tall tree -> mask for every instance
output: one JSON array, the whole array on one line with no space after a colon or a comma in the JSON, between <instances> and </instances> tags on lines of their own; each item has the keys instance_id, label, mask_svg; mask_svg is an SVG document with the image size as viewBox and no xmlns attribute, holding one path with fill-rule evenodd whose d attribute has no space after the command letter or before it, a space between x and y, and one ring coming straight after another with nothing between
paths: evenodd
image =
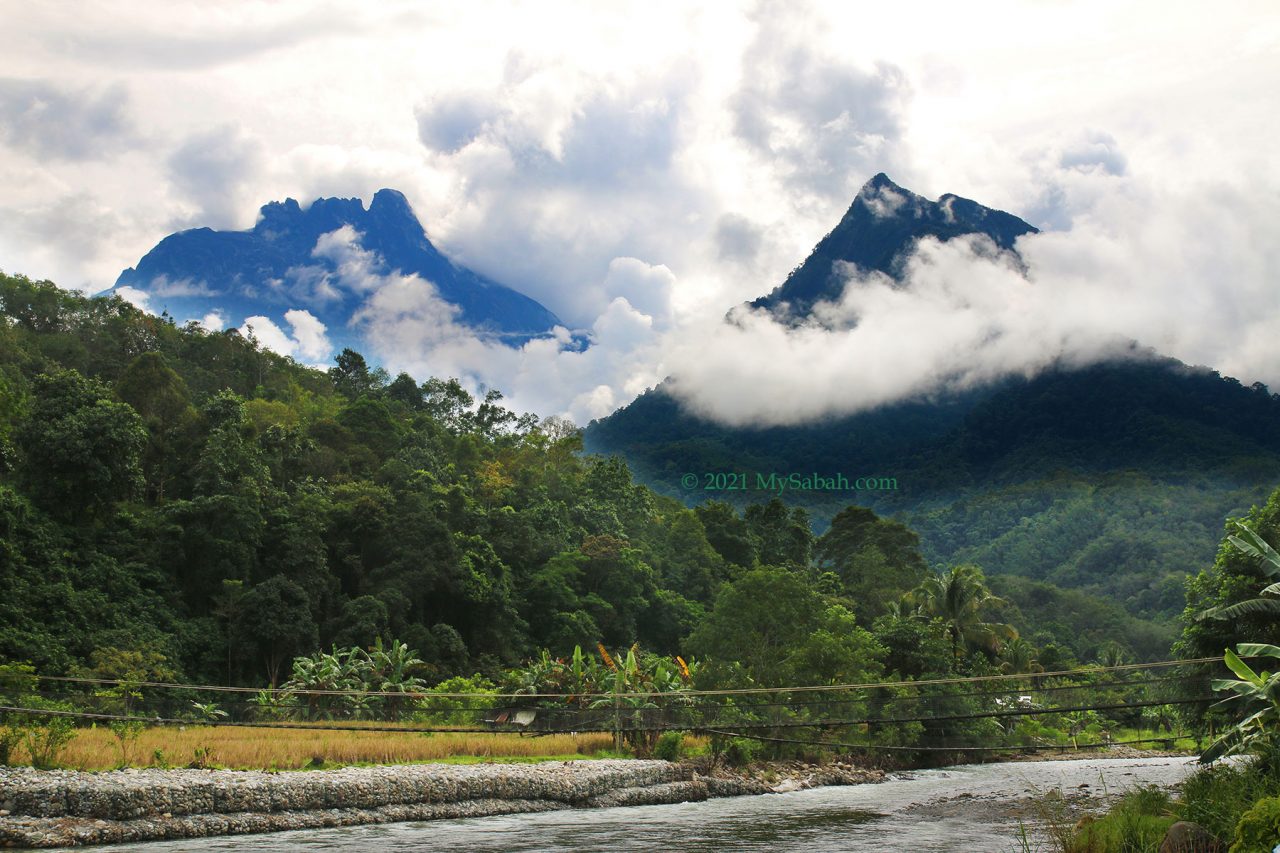
<instances>
[{"instance_id":1,"label":"tall tree","mask_svg":"<svg viewBox=\"0 0 1280 853\"><path fill-rule=\"evenodd\" d=\"M883 613L891 603L924 581L928 575L928 567L919 550L919 536L901 523L880 518L870 509L850 505L835 516L828 531L818 540L815 549L815 561L819 570L834 572L840 579L843 593L852 603L859 618L868 622Z\"/></svg>"},{"instance_id":2,"label":"tall tree","mask_svg":"<svg viewBox=\"0 0 1280 853\"><path fill-rule=\"evenodd\" d=\"M765 565L788 566L795 568L807 567L810 563L814 539L807 511L801 507L788 508L780 499L775 497L766 504L752 504L746 508L745 519L756 548L759 562Z\"/></svg>"},{"instance_id":3,"label":"tall tree","mask_svg":"<svg viewBox=\"0 0 1280 853\"><path fill-rule=\"evenodd\" d=\"M196 416L186 384L178 373L169 367L164 356L158 352L148 352L137 357L125 371L116 386L117 396L136 410L149 433L143 464L148 490L157 502L165 500L167 484L177 472L176 464L182 453L181 441L188 438Z\"/></svg>"},{"instance_id":4,"label":"tall tree","mask_svg":"<svg viewBox=\"0 0 1280 853\"><path fill-rule=\"evenodd\" d=\"M277 574L249 590L243 597L235 617L235 631L241 648L254 653L264 663L269 681L273 688L278 684L281 667L293 657L310 652L318 643L318 631L310 609L306 592L295 583Z\"/></svg>"},{"instance_id":5,"label":"tall tree","mask_svg":"<svg viewBox=\"0 0 1280 853\"><path fill-rule=\"evenodd\" d=\"M999 652L1002 642L1016 636L1016 632L1008 625L985 621L984 606L1000 601L988 590L981 568L966 564L953 567L944 574L930 577L912 595L927 615L941 620L946 627L951 642L953 654L958 661L963 650L978 649L994 654Z\"/></svg>"},{"instance_id":6,"label":"tall tree","mask_svg":"<svg viewBox=\"0 0 1280 853\"><path fill-rule=\"evenodd\" d=\"M137 413L128 405L115 401L106 386L75 371L63 370L37 376L33 383L31 412L19 435L25 459L24 478L30 493L37 497L47 510L63 519L97 515L118 501L137 495L142 485L141 455L148 436Z\"/></svg>"}]
</instances>

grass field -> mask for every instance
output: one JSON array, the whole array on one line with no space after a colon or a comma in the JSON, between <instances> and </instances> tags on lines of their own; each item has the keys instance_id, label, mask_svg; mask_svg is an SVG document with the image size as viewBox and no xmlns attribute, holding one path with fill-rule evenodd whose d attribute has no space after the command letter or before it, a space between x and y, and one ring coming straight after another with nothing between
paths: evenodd
<instances>
[{"instance_id":1,"label":"grass field","mask_svg":"<svg viewBox=\"0 0 1280 853\"><path fill-rule=\"evenodd\" d=\"M489 760L537 760L587 758L609 750L613 744L610 734L525 736L509 733L404 733L190 726L149 728L124 745L129 767L184 767L194 763L236 769L287 769L354 764L386 764L436 761L465 762ZM121 740L105 727L80 729L58 758L59 767L86 770L112 769L124 765ZM14 756L19 764L27 760L24 748Z\"/></svg>"}]
</instances>

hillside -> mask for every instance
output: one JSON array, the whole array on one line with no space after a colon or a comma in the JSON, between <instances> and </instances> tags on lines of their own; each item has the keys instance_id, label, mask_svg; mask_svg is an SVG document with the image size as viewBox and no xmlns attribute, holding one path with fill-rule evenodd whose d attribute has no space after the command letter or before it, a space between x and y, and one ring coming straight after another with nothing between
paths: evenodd
<instances>
[{"instance_id":1,"label":"hillside","mask_svg":"<svg viewBox=\"0 0 1280 853\"><path fill-rule=\"evenodd\" d=\"M1199 568L1220 539L1222 519L1262 502L1280 470L1280 399L1262 385L1246 386L1206 368L1190 367L1134 345L1125 356L1082 367L1055 366L1031 378L1014 377L969 390L907 400L855 415L796 426L753 428L727 427L692 414L662 385L587 428L584 441L590 452L621 455L653 489L695 505L712 497L740 505L763 498L754 478L788 474L893 478L897 489L851 493L789 492L783 499L813 511L820 529L849 500L899 518L920 533L923 552L934 563L975 562L991 573L1049 580L1116 600L1133 614L1166 619L1182 608L1182 579ZM840 261L895 276L916 238L982 234L1003 250L1016 250L1016 237L1035 230L1014 216L950 195L932 203L877 175L864 187L841 222L779 288L755 303L792 322L802 321L815 301L834 299L841 280L832 271ZM708 492L706 474L742 473L751 490ZM696 487L681 485L690 473Z\"/></svg>"},{"instance_id":2,"label":"hillside","mask_svg":"<svg viewBox=\"0 0 1280 853\"><path fill-rule=\"evenodd\" d=\"M823 537L814 537L808 514L762 498L741 509L710 502L694 511L633 481L630 470L616 459L582 455L578 431L506 410L497 391L477 401L452 380L381 375L348 349L326 373L277 355L236 333L174 325L114 297L91 299L19 276L0 276L0 661L28 661L44 673L141 673L150 678L261 685L280 678L296 655L400 639L419 652L431 681L478 671L494 676L545 649L558 656L597 643L731 659L754 645L722 649L723 629L777 616L744 608L761 585L790 597L786 642L813 643L813 655L787 664L796 683L896 671L904 677L993 666L992 650L954 656L939 619L893 616L890 605L929 575L915 532L870 513L849 510ZM1057 588L1043 583L999 614L1062 660L1091 660L1110 642L1148 660L1164 655L1173 634L1076 592L1048 629L1042 601ZM728 680L781 678L768 655L757 666L725 670ZM822 650L836 629L858 652L833 656Z\"/></svg>"}]
</instances>

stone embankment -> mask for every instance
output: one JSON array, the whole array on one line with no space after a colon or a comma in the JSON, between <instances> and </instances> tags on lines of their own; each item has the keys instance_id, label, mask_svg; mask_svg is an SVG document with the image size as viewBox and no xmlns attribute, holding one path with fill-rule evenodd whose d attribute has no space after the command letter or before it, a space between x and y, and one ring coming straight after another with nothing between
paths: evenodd
<instances>
[{"instance_id":1,"label":"stone embankment","mask_svg":"<svg viewBox=\"0 0 1280 853\"><path fill-rule=\"evenodd\" d=\"M534 764L428 765L364 767L284 773L214 770L128 770L97 773L0 768L0 847L44 848L266 832L375 823L459 818L562 809L656 804L879 780L879 773L838 764L763 778L750 775L704 775L695 765L633 760L599 760Z\"/></svg>"}]
</instances>

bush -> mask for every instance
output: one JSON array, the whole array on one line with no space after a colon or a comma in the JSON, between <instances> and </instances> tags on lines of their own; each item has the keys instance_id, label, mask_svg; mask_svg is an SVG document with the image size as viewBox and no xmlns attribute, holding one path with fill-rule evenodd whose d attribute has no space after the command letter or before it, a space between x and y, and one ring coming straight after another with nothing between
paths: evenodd
<instances>
[{"instance_id":1,"label":"bush","mask_svg":"<svg viewBox=\"0 0 1280 853\"><path fill-rule=\"evenodd\" d=\"M1129 791L1108 813L1099 819L1081 824L1080 830L1072 839L1069 849L1074 853L1141 853L1158 850L1168 829L1176 820L1171 813L1172 803L1167 792L1154 785Z\"/></svg>"},{"instance_id":2,"label":"bush","mask_svg":"<svg viewBox=\"0 0 1280 853\"><path fill-rule=\"evenodd\" d=\"M738 738L730 740L725 751L725 758L730 765L737 767L748 765L756 759L761 747L759 742L746 738Z\"/></svg>"},{"instance_id":3,"label":"bush","mask_svg":"<svg viewBox=\"0 0 1280 853\"><path fill-rule=\"evenodd\" d=\"M678 761L683 756L684 748L684 732L669 731L663 733L658 739L654 748L654 756L659 759L672 762Z\"/></svg>"},{"instance_id":4,"label":"bush","mask_svg":"<svg viewBox=\"0 0 1280 853\"><path fill-rule=\"evenodd\" d=\"M494 683L479 673L469 678L459 676L448 679L433 687L420 693L413 718L415 722L436 725L467 726L478 726L482 721L486 710L491 706L496 690ZM442 694L468 694L466 699L451 698Z\"/></svg>"},{"instance_id":5,"label":"bush","mask_svg":"<svg viewBox=\"0 0 1280 853\"><path fill-rule=\"evenodd\" d=\"M1235 829L1234 842L1230 848L1230 853L1270 853L1280 840L1280 796L1261 799L1242 815Z\"/></svg>"},{"instance_id":6,"label":"bush","mask_svg":"<svg viewBox=\"0 0 1280 853\"><path fill-rule=\"evenodd\" d=\"M1280 761L1275 753L1256 757L1238 766L1220 763L1207 767L1191 775L1183 784L1179 812L1182 819L1199 824L1219 838L1228 839L1233 837L1238 823L1245 812L1249 811L1258 800L1280 796Z\"/></svg>"},{"instance_id":7,"label":"bush","mask_svg":"<svg viewBox=\"0 0 1280 853\"><path fill-rule=\"evenodd\" d=\"M35 691L36 683L33 666L26 664L0 664L0 700L6 705L23 706ZM11 763L15 747L24 739L29 723L25 716L15 713L0 713L0 766L5 766Z\"/></svg>"},{"instance_id":8,"label":"bush","mask_svg":"<svg viewBox=\"0 0 1280 853\"><path fill-rule=\"evenodd\" d=\"M70 717L50 715L40 715L30 714L24 728L24 739L33 766L38 769L52 769L56 767L58 758L65 747L76 735L74 720ZM27 706L36 709L59 711L70 711L75 709L66 703L50 701L37 697L29 697Z\"/></svg>"}]
</instances>

